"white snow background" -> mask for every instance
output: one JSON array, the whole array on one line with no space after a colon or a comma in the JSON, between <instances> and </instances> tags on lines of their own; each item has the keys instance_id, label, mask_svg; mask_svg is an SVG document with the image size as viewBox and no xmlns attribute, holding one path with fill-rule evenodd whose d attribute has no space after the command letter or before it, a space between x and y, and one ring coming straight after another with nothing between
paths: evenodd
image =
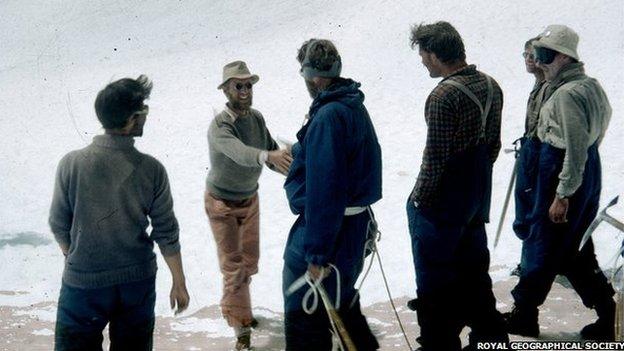
<instances>
[{"instance_id":1,"label":"white snow background","mask_svg":"<svg viewBox=\"0 0 624 351\"><path fill-rule=\"evenodd\" d=\"M222 109L225 99L218 87L223 65L237 59L244 59L261 80L254 88L254 107L262 112L273 135L293 140L310 103L295 57L299 44L312 37L332 39L343 57L343 75L360 81L383 151L383 199L374 206L383 234L380 249L394 296L415 296L415 283L404 205L418 172L426 134L423 112L425 99L438 80L430 79L416 52L409 47L410 25L445 20L455 25L465 41L468 62L494 77L503 88L505 99L502 136L504 148L523 133L526 100L534 79L526 73L521 55L524 42L552 23L569 25L580 34L579 52L588 74L600 80L613 105L613 120L601 148L604 175L602 205L624 190L623 125L624 3L620 0L598 1L467 1L437 0L415 1L198 1L27 1L7 0L0 2L0 141L0 290L27 292L14 295L0 294L0 305L20 306L58 299L63 258L48 228L47 219L57 161L68 151L86 146L94 135L102 133L92 107L97 92L112 80L146 74L155 82L144 137L137 140L137 148L160 159L168 171L181 230L180 237L191 304L187 314L220 301L221 283L215 248L203 206L204 181L209 167L206 132L214 110ZM266 169L260 180L261 220L261 270L251 283L254 304L276 311L282 311L281 278L283 248L294 217L289 211L282 186L284 178ZM511 231L512 201L499 248L492 252L493 279L503 279L519 259L520 244ZM492 223L488 225L491 246L514 159L501 153L495 166ZM604 224L596 234L597 253L603 266L607 266L622 238ZM364 306L387 299L379 270L375 266L362 291ZM157 314L168 315L169 272L159 254Z\"/></svg>"}]
</instances>

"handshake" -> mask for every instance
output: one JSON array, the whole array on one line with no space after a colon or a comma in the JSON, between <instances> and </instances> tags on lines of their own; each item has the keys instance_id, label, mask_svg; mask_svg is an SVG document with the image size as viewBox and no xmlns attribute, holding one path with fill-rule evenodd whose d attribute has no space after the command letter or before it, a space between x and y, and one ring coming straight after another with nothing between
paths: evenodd
<instances>
[{"instance_id":1,"label":"handshake","mask_svg":"<svg viewBox=\"0 0 624 351\"><path fill-rule=\"evenodd\" d=\"M291 164L293 160L289 147L284 149L278 149L273 151L269 151L267 155L267 163L271 169L284 175L287 175Z\"/></svg>"}]
</instances>

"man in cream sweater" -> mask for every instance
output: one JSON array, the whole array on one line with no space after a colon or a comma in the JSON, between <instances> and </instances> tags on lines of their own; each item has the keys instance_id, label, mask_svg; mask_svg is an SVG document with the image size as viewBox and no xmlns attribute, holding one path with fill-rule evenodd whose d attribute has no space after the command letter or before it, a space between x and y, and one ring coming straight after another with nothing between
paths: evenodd
<instances>
[{"instance_id":1,"label":"man in cream sweater","mask_svg":"<svg viewBox=\"0 0 624 351\"><path fill-rule=\"evenodd\" d=\"M237 338L236 350L245 350L250 348L251 327L256 323L252 315L249 287L251 276L258 272L259 246L259 221L258 180L264 164L283 175L287 173L292 159L288 150L280 150L268 130L262 115L259 111L252 109L253 85L259 80L258 76L250 73L245 63L241 61L235 61L226 65L223 70L223 80L217 89L222 89L228 101L222 112L216 115L208 130L208 139L211 167L206 181L205 208L217 246L219 262L223 278L223 295L221 301L222 314L230 326L234 328Z\"/></svg>"}]
</instances>

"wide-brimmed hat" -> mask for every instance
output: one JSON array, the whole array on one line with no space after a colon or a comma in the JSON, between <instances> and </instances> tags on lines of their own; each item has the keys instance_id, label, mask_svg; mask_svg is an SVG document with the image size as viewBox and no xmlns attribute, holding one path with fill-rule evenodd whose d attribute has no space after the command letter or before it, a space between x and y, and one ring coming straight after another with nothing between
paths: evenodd
<instances>
[{"instance_id":1,"label":"wide-brimmed hat","mask_svg":"<svg viewBox=\"0 0 624 351\"><path fill-rule=\"evenodd\" d=\"M578 34L570 28L564 25L549 25L540 36L539 40L533 42L533 47L544 47L558 52L571 57L578 61L579 57L577 49L579 38Z\"/></svg>"},{"instance_id":2,"label":"wide-brimmed hat","mask_svg":"<svg viewBox=\"0 0 624 351\"><path fill-rule=\"evenodd\" d=\"M251 79L251 83L255 84L259 79L258 75L251 74L245 62L241 61L235 61L225 65L223 68L223 78L222 82L218 87L218 89L222 89L225 84L232 78L243 79Z\"/></svg>"}]
</instances>

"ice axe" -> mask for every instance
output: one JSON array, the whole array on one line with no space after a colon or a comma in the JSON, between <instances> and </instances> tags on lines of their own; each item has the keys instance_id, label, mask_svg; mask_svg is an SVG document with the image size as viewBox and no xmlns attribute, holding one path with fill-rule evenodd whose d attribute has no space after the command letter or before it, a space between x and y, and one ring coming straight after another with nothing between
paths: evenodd
<instances>
[{"instance_id":1,"label":"ice axe","mask_svg":"<svg viewBox=\"0 0 624 351\"><path fill-rule=\"evenodd\" d=\"M514 143L514 148L512 149L508 148L503 150L505 154L514 153L515 157L514 164L511 176L507 190L500 218L495 237L494 242L494 249L498 244L504 222L510 199L514 184L515 179L517 174L518 162L518 156L519 150L517 146L517 139Z\"/></svg>"},{"instance_id":2,"label":"ice axe","mask_svg":"<svg viewBox=\"0 0 624 351\"><path fill-rule=\"evenodd\" d=\"M344 325L342 320L333 305L328 295L321 282L319 282L316 286L326 311L329 317L330 321L335 327L339 335L337 336L341 345L342 349L345 351L357 351L357 349Z\"/></svg>"},{"instance_id":3,"label":"ice axe","mask_svg":"<svg viewBox=\"0 0 624 351\"><path fill-rule=\"evenodd\" d=\"M600 211L587 230L582 238L579 248L579 252L591 237L593 233L600 223L604 221L610 224L619 230L620 232L624 232L624 224L607 213L607 209L617 204L620 196L616 196L615 198L611 200L607 206L601 211Z\"/></svg>"}]
</instances>

